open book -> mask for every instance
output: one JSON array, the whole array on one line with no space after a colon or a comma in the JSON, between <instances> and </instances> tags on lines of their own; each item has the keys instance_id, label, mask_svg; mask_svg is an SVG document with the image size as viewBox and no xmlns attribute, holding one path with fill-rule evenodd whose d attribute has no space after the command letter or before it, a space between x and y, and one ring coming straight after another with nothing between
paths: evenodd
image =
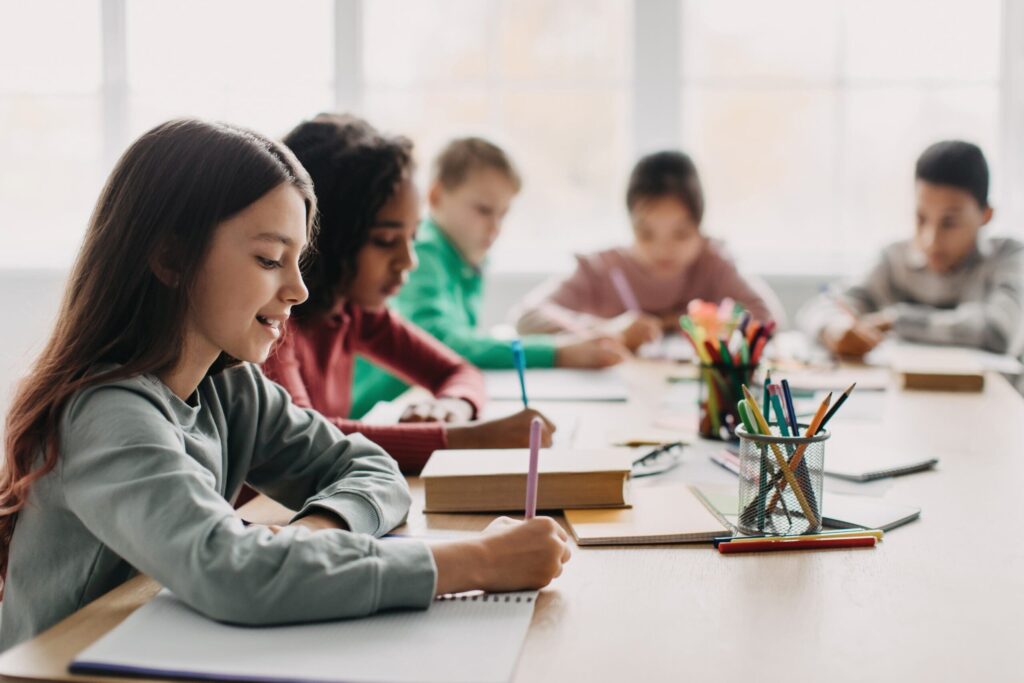
<instances>
[{"instance_id":1,"label":"open book","mask_svg":"<svg viewBox=\"0 0 1024 683\"><path fill-rule=\"evenodd\" d=\"M703 542L731 533L693 492L690 487L683 484L634 487L631 492L632 509L568 509L564 511L565 518L579 546L598 545L622 545Z\"/></svg>"}]
</instances>

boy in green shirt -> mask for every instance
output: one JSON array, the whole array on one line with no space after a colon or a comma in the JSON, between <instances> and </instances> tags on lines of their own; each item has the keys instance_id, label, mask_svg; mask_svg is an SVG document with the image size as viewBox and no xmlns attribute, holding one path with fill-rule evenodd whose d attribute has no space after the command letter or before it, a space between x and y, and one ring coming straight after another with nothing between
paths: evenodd
<instances>
[{"instance_id":1,"label":"boy in green shirt","mask_svg":"<svg viewBox=\"0 0 1024 683\"><path fill-rule=\"evenodd\" d=\"M420 226L415 250L420 264L391 304L398 311L480 368L512 368L511 341L495 338L477 328L482 299L486 256L500 234L502 222L521 185L520 175L502 149L485 140L471 137L452 140L437 158L428 198L431 214ZM582 338L565 336L535 335L522 337L528 368L556 367L599 368L619 363L627 353L618 341L605 337ZM393 399L408 387L402 381L361 358L356 363L352 417L363 416L377 401Z\"/></svg>"}]
</instances>

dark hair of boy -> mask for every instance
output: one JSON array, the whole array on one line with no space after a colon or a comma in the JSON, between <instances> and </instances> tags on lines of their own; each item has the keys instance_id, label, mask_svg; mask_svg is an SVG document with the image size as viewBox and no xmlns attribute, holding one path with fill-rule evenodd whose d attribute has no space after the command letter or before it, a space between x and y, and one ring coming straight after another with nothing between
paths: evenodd
<instances>
[{"instance_id":1,"label":"dark hair of boy","mask_svg":"<svg viewBox=\"0 0 1024 683\"><path fill-rule=\"evenodd\" d=\"M516 192L520 191L522 184L521 177L517 169L503 149L485 139L477 137L456 138L449 142L436 158L433 170L433 179L448 190L452 190L464 183L471 173L488 168L498 171L511 182Z\"/></svg>"},{"instance_id":2,"label":"dark hair of boy","mask_svg":"<svg viewBox=\"0 0 1024 683\"><path fill-rule=\"evenodd\" d=\"M640 200L672 196L678 199L690 212L694 220L698 223L702 220L704 209L704 195L695 165L690 157L685 153L670 150L657 152L643 157L635 165L629 179L626 197L627 207L631 212Z\"/></svg>"},{"instance_id":3,"label":"dark hair of boy","mask_svg":"<svg viewBox=\"0 0 1024 683\"><path fill-rule=\"evenodd\" d=\"M404 179L413 172L412 142L405 137L384 135L360 118L345 114L321 114L300 124L283 139L311 176L319 207L319 228L304 267L304 279L310 294L307 301L293 309L298 318L309 318L331 311L339 297L344 296L356 275L358 254L366 244L377 214L394 195Z\"/></svg>"},{"instance_id":4,"label":"dark hair of boy","mask_svg":"<svg viewBox=\"0 0 1024 683\"><path fill-rule=\"evenodd\" d=\"M916 179L937 185L951 186L964 190L973 196L983 210L988 207L989 170L985 157L978 146L968 142L957 140L948 140L934 143L925 150L917 160L915 175Z\"/></svg>"}]
</instances>

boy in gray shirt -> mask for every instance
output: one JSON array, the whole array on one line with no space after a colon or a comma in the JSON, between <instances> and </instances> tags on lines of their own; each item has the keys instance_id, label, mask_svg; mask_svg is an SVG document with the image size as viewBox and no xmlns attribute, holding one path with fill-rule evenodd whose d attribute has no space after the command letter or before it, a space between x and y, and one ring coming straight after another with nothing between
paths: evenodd
<instances>
[{"instance_id":1,"label":"boy in gray shirt","mask_svg":"<svg viewBox=\"0 0 1024 683\"><path fill-rule=\"evenodd\" d=\"M979 147L960 140L934 143L919 157L916 167L917 227L913 238L890 245L881 254L877 263L859 283L834 294L823 294L805 305L797 317L800 328L837 355L860 358L890 334L910 342L968 346L1008 355L1021 354L1021 328L1024 317L1024 244L1010 238L983 238L978 234L991 219L994 211L988 203L989 169Z\"/></svg>"}]
</instances>

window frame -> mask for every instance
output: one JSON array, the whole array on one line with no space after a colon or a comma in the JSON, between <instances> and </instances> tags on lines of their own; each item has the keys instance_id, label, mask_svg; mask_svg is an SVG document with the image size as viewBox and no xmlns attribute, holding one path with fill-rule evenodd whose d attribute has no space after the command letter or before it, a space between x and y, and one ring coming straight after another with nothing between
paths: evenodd
<instances>
[{"instance_id":1,"label":"window frame","mask_svg":"<svg viewBox=\"0 0 1024 683\"><path fill-rule=\"evenodd\" d=\"M680 145L682 115L686 114L682 94L684 87L681 59L681 39L682 0L633 0L633 70L631 148L635 157L658 148ZM999 148L992 153L1001 174L999 185L1005 189L1024 185L1024 5L1008 0L1002 0L1001 69L999 91ZM110 167L128 143L128 107L127 0L99 0L101 17L102 75L100 94L104 162ZM365 89L363 58L363 0L333 0L334 12L333 39L334 74L333 83L333 101L338 109L360 110ZM1015 234L1024 234L1024 199L1012 191L1004 191L1001 198L1001 224ZM841 92L845 84L836 83Z\"/></svg>"}]
</instances>

